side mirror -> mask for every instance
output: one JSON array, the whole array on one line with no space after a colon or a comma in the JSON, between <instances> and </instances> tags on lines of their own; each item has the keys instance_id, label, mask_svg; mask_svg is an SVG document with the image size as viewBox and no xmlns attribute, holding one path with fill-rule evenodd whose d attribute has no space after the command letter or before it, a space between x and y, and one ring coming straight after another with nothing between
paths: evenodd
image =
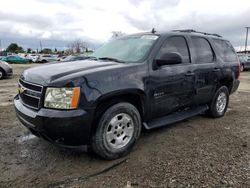
<instances>
[{"instance_id":1,"label":"side mirror","mask_svg":"<svg viewBox=\"0 0 250 188\"><path fill-rule=\"evenodd\" d=\"M177 64L181 64L182 62L182 58L180 54L175 52L169 52L171 53L166 53L162 55L159 59L155 59L155 62L157 66L170 65Z\"/></svg>"}]
</instances>

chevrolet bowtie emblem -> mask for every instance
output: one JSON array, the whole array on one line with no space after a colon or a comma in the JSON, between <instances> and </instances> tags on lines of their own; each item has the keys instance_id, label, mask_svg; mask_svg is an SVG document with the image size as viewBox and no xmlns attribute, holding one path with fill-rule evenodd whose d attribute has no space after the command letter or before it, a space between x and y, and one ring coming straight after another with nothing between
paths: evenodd
<instances>
[{"instance_id":1,"label":"chevrolet bowtie emblem","mask_svg":"<svg viewBox=\"0 0 250 188\"><path fill-rule=\"evenodd\" d=\"M24 93L25 89L26 88L20 87L19 86L18 92L19 90L19 94L20 94Z\"/></svg>"}]
</instances>

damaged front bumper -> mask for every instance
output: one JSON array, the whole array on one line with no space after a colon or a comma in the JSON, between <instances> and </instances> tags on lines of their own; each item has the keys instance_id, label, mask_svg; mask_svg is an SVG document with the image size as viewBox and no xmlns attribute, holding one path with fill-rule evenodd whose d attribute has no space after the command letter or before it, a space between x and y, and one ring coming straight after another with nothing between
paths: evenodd
<instances>
[{"instance_id":1,"label":"damaged front bumper","mask_svg":"<svg viewBox=\"0 0 250 188\"><path fill-rule=\"evenodd\" d=\"M91 136L91 118L90 113L82 109L72 110L58 110L42 108L40 110L36 111L29 108L24 105L21 100L17 95L14 100L15 108L17 116L23 125L29 129L33 134L57 145L70 148L85 145L89 145Z\"/></svg>"}]
</instances>

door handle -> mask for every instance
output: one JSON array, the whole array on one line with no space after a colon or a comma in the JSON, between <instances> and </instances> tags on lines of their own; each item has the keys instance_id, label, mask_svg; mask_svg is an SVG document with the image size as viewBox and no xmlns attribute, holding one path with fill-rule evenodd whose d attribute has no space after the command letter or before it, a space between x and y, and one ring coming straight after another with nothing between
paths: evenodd
<instances>
[{"instance_id":1,"label":"door handle","mask_svg":"<svg viewBox=\"0 0 250 188\"><path fill-rule=\"evenodd\" d=\"M194 76L196 74L193 72L189 71L184 75L187 76Z\"/></svg>"},{"instance_id":2,"label":"door handle","mask_svg":"<svg viewBox=\"0 0 250 188\"><path fill-rule=\"evenodd\" d=\"M220 70L220 68L215 68L214 67L213 72L219 72Z\"/></svg>"}]
</instances>

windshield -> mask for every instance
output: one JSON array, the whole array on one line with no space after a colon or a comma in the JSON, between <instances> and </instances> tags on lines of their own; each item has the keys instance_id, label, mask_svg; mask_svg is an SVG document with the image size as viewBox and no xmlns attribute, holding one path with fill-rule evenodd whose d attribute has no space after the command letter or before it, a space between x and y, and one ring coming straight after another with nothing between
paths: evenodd
<instances>
[{"instance_id":1,"label":"windshield","mask_svg":"<svg viewBox=\"0 0 250 188\"><path fill-rule=\"evenodd\" d=\"M115 59L122 62L136 62L142 59L148 52L156 40L157 40L158 36L154 35L142 35L140 36L130 36L117 39L109 42L98 49L91 55L95 57L100 58Z\"/></svg>"}]
</instances>

